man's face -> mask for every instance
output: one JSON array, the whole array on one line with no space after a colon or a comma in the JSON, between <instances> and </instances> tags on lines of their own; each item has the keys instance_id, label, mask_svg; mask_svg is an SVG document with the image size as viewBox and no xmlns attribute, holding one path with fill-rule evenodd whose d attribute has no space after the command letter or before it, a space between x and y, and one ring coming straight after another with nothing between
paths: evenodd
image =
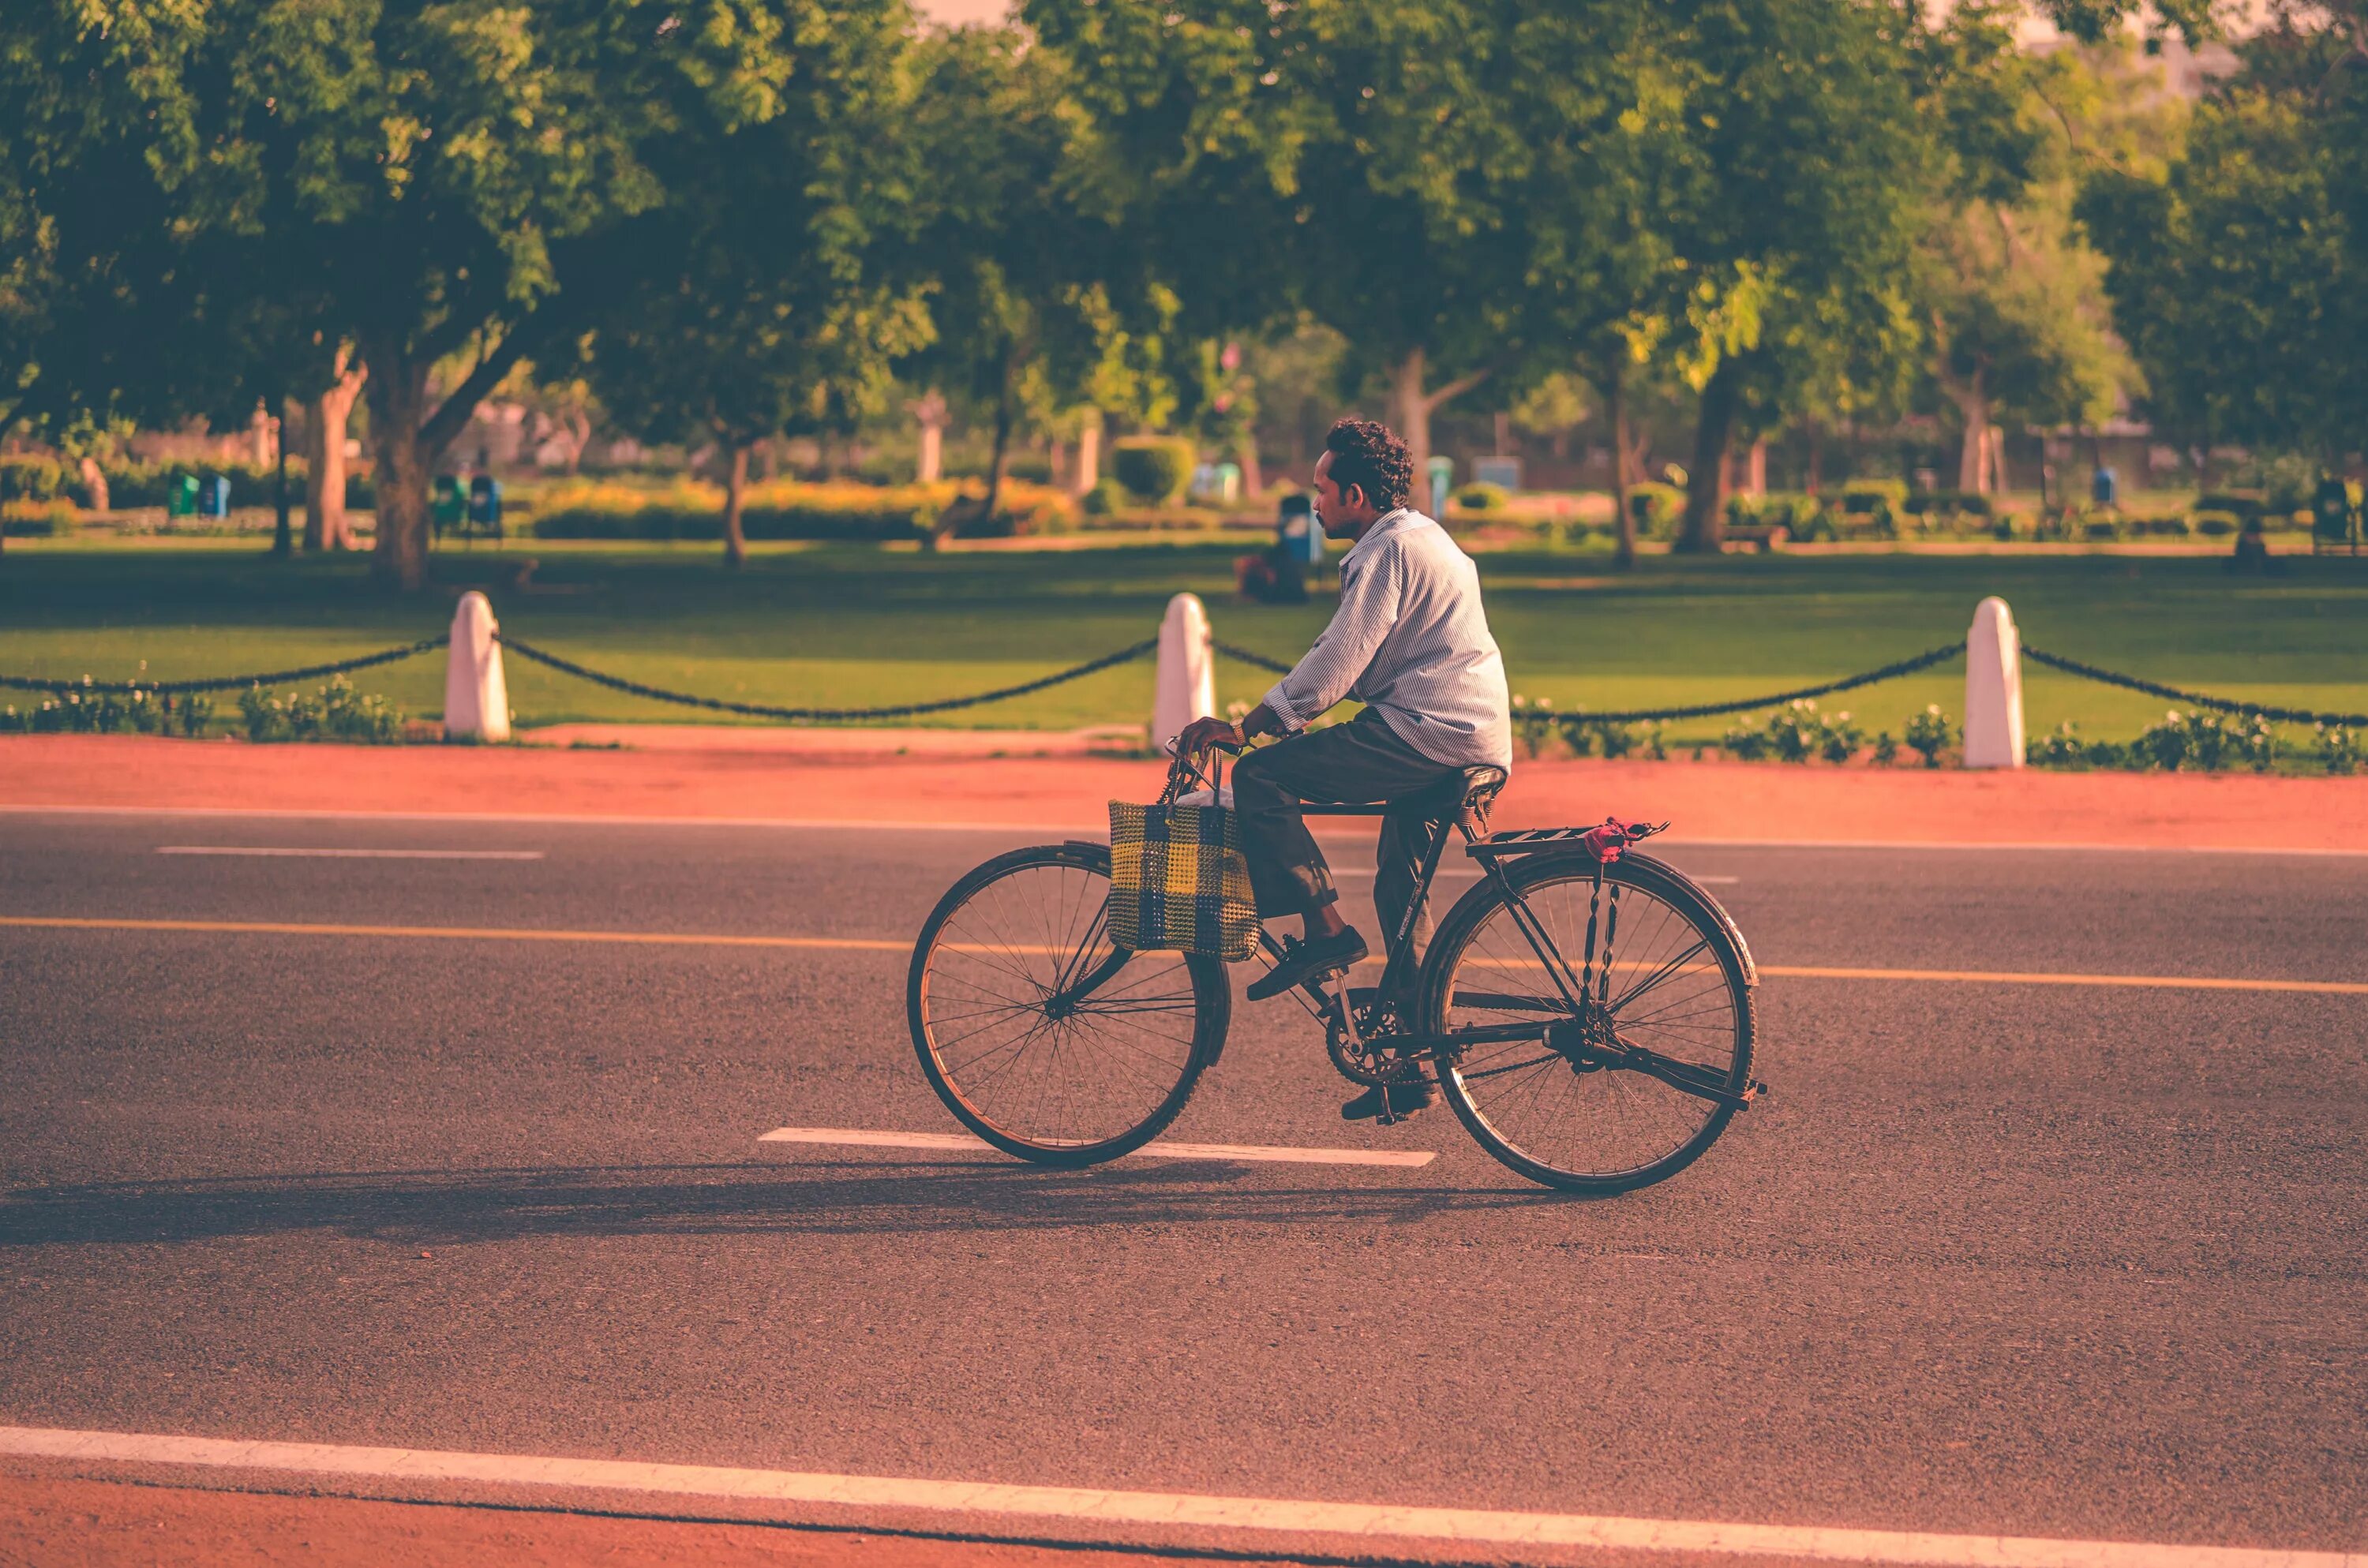
<instances>
[{"instance_id":1,"label":"man's face","mask_svg":"<svg viewBox=\"0 0 2368 1568\"><path fill-rule=\"evenodd\" d=\"M1335 539L1352 538L1360 525L1371 520L1361 490L1352 487L1346 496L1331 475L1334 454L1327 449L1319 456L1313 474L1316 518L1328 537Z\"/></svg>"}]
</instances>

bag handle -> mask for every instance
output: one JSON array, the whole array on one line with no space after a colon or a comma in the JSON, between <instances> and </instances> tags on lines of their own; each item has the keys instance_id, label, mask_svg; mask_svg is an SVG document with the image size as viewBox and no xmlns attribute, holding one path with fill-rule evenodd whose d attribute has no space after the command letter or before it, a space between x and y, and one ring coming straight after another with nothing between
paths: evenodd
<instances>
[{"instance_id":1,"label":"bag handle","mask_svg":"<svg viewBox=\"0 0 2368 1568\"><path fill-rule=\"evenodd\" d=\"M1172 738L1165 746L1172 759L1166 786L1156 804L1162 806L1173 805L1179 796L1195 788L1208 788L1213 792L1220 787L1224 771L1224 753L1212 750L1206 755L1206 762L1178 750L1176 741Z\"/></svg>"}]
</instances>

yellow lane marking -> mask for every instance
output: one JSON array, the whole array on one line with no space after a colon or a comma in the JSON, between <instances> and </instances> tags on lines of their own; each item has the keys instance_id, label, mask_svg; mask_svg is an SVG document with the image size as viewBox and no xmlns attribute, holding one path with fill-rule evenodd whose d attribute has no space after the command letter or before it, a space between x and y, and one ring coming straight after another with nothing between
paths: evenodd
<instances>
[{"instance_id":1,"label":"yellow lane marking","mask_svg":"<svg viewBox=\"0 0 2368 1568\"><path fill-rule=\"evenodd\" d=\"M0 915L0 927L350 937L395 938L600 943L909 953L910 941L874 938L572 929ZM2368 996L2368 982L2032 971L1998 971L1897 968L1761 965L1758 972L1763 977L1910 982L2146 988ZM947 944L965 951L1052 952L1052 948L1029 945L986 946ZM1516 960L1475 960L1488 967L1517 967Z\"/></svg>"},{"instance_id":2,"label":"yellow lane marking","mask_svg":"<svg viewBox=\"0 0 2368 1568\"><path fill-rule=\"evenodd\" d=\"M2270 979L2024 971L1980 971L1927 969L1884 969L1845 967L1759 965L1757 972L1763 976L1796 978L2120 987L2141 987L2214 991L2273 992L2347 995L2368 994L2368 983Z\"/></svg>"}]
</instances>

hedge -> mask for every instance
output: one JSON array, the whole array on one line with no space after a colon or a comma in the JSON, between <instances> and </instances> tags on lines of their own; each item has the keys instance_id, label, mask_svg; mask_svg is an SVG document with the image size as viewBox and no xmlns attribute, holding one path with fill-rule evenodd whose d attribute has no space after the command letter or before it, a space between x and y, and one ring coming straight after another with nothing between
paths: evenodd
<instances>
[{"instance_id":1,"label":"hedge","mask_svg":"<svg viewBox=\"0 0 2368 1568\"><path fill-rule=\"evenodd\" d=\"M892 541L919 540L965 488L955 483L881 487L848 483L814 484L787 483L750 487L744 501L743 533L750 540ZM556 486L542 500L532 524L533 536L547 539L718 541L722 539L723 494L719 486L685 481L658 491L609 483L580 483ZM994 525L962 530L966 534L1057 532L1074 519L1075 508L1069 498L1038 487L1007 483Z\"/></svg>"},{"instance_id":2,"label":"hedge","mask_svg":"<svg viewBox=\"0 0 2368 1568\"><path fill-rule=\"evenodd\" d=\"M1178 437L1141 437L1123 438L1113 445L1111 455L1111 475L1133 495L1155 506L1170 506L1182 499L1190 484L1197 453L1191 441Z\"/></svg>"},{"instance_id":3,"label":"hedge","mask_svg":"<svg viewBox=\"0 0 2368 1568\"><path fill-rule=\"evenodd\" d=\"M39 453L21 453L0 457L0 502L49 502L58 497L63 483L63 469L56 459Z\"/></svg>"},{"instance_id":4,"label":"hedge","mask_svg":"<svg viewBox=\"0 0 2368 1568\"><path fill-rule=\"evenodd\" d=\"M218 475L230 479L233 506L270 506L276 494L277 467L242 462L205 462L174 460L157 462L131 464L107 470L111 508L166 507L171 491L182 476L194 476L202 482ZM374 491L369 477L347 469L346 506L352 510L371 510L374 506ZM307 464L291 454L287 470L291 506L302 506L307 494Z\"/></svg>"},{"instance_id":5,"label":"hedge","mask_svg":"<svg viewBox=\"0 0 2368 1568\"><path fill-rule=\"evenodd\" d=\"M12 499L0 503L0 534L12 538L40 537L59 537L74 532L79 515L71 503L63 500Z\"/></svg>"}]
</instances>

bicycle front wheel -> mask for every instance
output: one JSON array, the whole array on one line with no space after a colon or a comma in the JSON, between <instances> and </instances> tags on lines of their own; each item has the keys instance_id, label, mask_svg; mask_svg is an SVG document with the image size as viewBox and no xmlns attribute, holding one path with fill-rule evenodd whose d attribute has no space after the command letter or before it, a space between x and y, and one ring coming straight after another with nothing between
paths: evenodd
<instances>
[{"instance_id":1,"label":"bicycle front wheel","mask_svg":"<svg viewBox=\"0 0 2368 1568\"><path fill-rule=\"evenodd\" d=\"M984 863L953 885L929 916L916 946L908 980L908 1016L922 1069L939 1096L962 1123L997 1149L1039 1164L1075 1167L1111 1160L1139 1148L1172 1123L1224 1040L1231 994L1220 961L1172 952L1122 953L1110 944L1106 913L1110 861L1107 846L1077 843L1015 850Z\"/></svg>"},{"instance_id":2,"label":"bicycle front wheel","mask_svg":"<svg viewBox=\"0 0 2368 1568\"><path fill-rule=\"evenodd\" d=\"M1605 869L1600 884L1592 858L1538 856L1508 869L1510 881L1559 960L1560 981L1496 886L1484 881L1451 910L1428 956L1422 1015L1432 1033L1491 1025L1566 1023L1579 1015L1564 990L1591 997L1588 1009L1625 1050L1646 1052L1670 1074L1739 1096L1748 1088L1756 1033L1755 993L1743 947L1711 896L1672 869L1634 853ZM1534 1181L1565 1190L1614 1195L1664 1180L1699 1158L1732 1119L1733 1108L1689 1092L1649 1072L1607 1064L1612 1056L1525 1040L1478 1044L1440 1065L1445 1096L1471 1134L1503 1164Z\"/></svg>"}]
</instances>

